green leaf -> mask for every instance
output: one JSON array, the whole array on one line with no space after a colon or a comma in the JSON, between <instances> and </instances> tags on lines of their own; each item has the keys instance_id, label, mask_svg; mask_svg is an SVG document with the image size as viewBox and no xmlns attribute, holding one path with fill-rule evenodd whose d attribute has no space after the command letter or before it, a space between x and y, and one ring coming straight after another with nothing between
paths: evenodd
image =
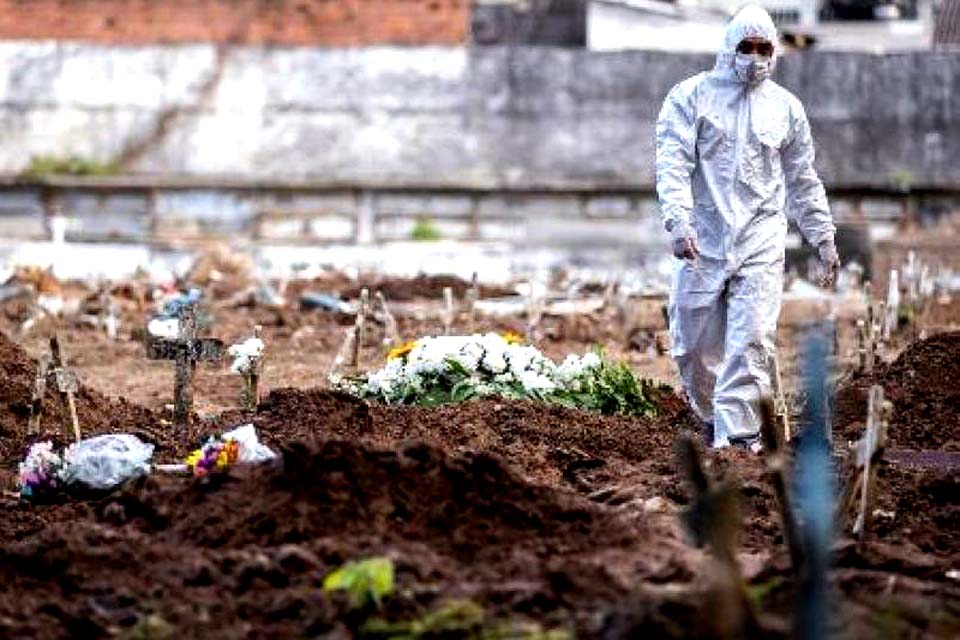
<instances>
[{"instance_id":1,"label":"green leaf","mask_svg":"<svg viewBox=\"0 0 960 640\"><path fill-rule=\"evenodd\" d=\"M324 592L341 591L346 591L349 595L352 607L358 608L373 604L379 606L382 598L393 593L395 574L393 561L385 557L375 557L348 563L342 567L333 571L324 578L323 587Z\"/></svg>"}]
</instances>

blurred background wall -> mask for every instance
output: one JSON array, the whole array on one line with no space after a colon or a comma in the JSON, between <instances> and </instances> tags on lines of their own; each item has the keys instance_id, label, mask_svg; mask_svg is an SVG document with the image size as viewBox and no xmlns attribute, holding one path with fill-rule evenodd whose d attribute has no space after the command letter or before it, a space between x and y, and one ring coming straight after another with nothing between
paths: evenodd
<instances>
[{"instance_id":1,"label":"blurred background wall","mask_svg":"<svg viewBox=\"0 0 960 640\"><path fill-rule=\"evenodd\" d=\"M653 126L664 95L678 80L710 67L726 21L739 3L712 0L0 0L0 236L16 240L49 238L52 218L65 219L68 240L174 242L193 235L240 234L263 242L375 242L405 238L424 217L434 220L444 238L587 246L639 246L660 256L663 250L653 186ZM845 255L865 260L872 242L890 237L899 226L924 224L960 207L960 15L955 0L762 0L779 24L785 50L775 78L800 96L810 116L821 170L846 239Z\"/></svg>"}]
</instances>

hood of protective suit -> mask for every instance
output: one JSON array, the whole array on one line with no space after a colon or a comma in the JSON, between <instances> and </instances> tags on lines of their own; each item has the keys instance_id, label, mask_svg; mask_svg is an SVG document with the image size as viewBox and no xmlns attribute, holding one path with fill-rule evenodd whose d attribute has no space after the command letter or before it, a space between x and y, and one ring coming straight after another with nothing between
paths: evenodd
<instances>
[{"instance_id":1,"label":"hood of protective suit","mask_svg":"<svg viewBox=\"0 0 960 640\"><path fill-rule=\"evenodd\" d=\"M779 40L775 25L767 11L756 5L747 5L734 16L727 25L723 44L717 56L715 71L727 78L743 83L747 82L737 71L737 46L745 38L762 38L774 44L774 54L769 60L769 74L773 71L779 51Z\"/></svg>"}]
</instances>

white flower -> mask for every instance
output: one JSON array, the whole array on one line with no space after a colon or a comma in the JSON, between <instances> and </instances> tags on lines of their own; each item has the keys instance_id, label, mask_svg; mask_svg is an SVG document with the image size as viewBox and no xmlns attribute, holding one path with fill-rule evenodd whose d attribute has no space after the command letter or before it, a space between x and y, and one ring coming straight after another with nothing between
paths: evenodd
<instances>
[{"instance_id":1,"label":"white flower","mask_svg":"<svg viewBox=\"0 0 960 640\"><path fill-rule=\"evenodd\" d=\"M264 348L264 342L259 338L250 338L245 341L231 346L228 350L228 354L234 358L231 368L231 372L243 374L250 372L262 356Z\"/></svg>"},{"instance_id":2,"label":"white flower","mask_svg":"<svg viewBox=\"0 0 960 640\"><path fill-rule=\"evenodd\" d=\"M522 371L518 377L523 387L529 391L550 391L556 388L556 383L548 377L542 374L531 371Z\"/></svg>"},{"instance_id":3,"label":"white flower","mask_svg":"<svg viewBox=\"0 0 960 640\"><path fill-rule=\"evenodd\" d=\"M569 383L579 378L591 370L599 367L602 363L600 358L594 351L581 356L573 354L568 355L558 369L559 377L564 381Z\"/></svg>"},{"instance_id":4,"label":"white flower","mask_svg":"<svg viewBox=\"0 0 960 640\"><path fill-rule=\"evenodd\" d=\"M177 339L179 335L179 320L176 318L154 318L148 324L148 332L151 336L170 339Z\"/></svg>"}]
</instances>

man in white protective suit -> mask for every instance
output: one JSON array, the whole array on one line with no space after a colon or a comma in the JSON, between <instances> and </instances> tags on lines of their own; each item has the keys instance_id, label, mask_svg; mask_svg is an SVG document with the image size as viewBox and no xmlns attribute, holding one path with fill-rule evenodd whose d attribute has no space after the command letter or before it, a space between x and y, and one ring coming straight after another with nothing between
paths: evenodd
<instances>
[{"instance_id":1,"label":"man in white protective suit","mask_svg":"<svg viewBox=\"0 0 960 640\"><path fill-rule=\"evenodd\" d=\"M778 37L770 15L758 6L746 6L730 22L713 70L699 74L676 85L666 97L656 126L656 181L663 219L670 236L676 261L669 308L672 349L690 404L718 448L733 443L759 452L760 396L770 392L776 325L781 305L787 213L789 209L805 239L819 252L822 285L831 287L840 263L834 241L835 230L824 189L814 168L813 142L804 109L797 98L769 78L776 61Z\"/></svg>"}]
</instances>

